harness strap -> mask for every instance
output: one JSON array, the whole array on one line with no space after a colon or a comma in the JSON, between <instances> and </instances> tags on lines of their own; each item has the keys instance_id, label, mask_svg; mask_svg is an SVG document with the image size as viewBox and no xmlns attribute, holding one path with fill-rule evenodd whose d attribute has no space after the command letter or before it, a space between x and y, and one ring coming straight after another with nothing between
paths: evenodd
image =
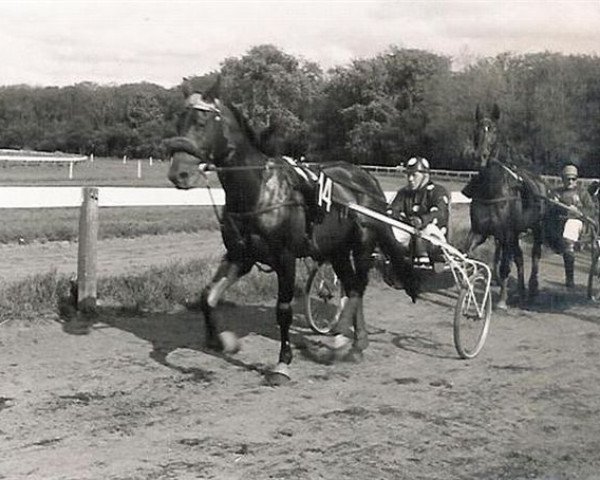
<instances>
[{"instance_id":1,"label":"harness strap","mask_svg":"<svg viewBox=\"0 0 600 480\"><path fill-rule=\"evenodd\" d=\"M471 202L485 205L489 205L499 203L506 202L514 200L518 200L521 198L518 196L511 196L507 197L502 197L494 199L489 199L483 200L485 199L472 198Z\"/></svg>"},{"instance_id":2,"label":"harness strap","mask_svg":"<svg viewBox=\"0 0 600 480\"><path fill-rule=\"evenodd\" d=\"M234 218L243 218L247 217L256 216L276 209L288 206L301 206L303 205L297 202L290 201L288 202L284 202L274 205L269 206L264 208L248 212L228 212L226 213Z\"/></svg>"}]
</instances>

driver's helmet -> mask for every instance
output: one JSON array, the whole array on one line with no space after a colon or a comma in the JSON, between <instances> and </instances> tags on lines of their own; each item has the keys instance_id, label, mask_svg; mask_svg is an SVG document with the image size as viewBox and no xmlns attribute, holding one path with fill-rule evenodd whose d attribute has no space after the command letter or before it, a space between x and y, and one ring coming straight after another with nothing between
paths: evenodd
<instances>
[{"instance_id":1,"label":"driver's helmet","mask_svg":"<svg viewBox=\"0 0 600 480\"><path fill-rule=\"evenodd\" d=\"M406 163L405 168L405 172L410 173L415 172L419 172L430 173L430 165L427 159L423 157L411 157Z\"/></svg>"}]
</instances>

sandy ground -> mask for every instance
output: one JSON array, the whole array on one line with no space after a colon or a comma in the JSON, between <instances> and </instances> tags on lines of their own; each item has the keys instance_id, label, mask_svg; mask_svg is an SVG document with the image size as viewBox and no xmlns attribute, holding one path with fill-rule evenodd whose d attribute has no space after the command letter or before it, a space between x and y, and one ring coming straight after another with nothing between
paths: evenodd
<instances>
[{"instance_id":1,"label":"sandy ground","mask_svg":"<svg viewBox=\"0 0 600 480\"><path fill-rule=\"evenodd\" d=\"M506 314L494 312L489 338L481 355L470 361L459 360L452 344L452 315L455 296L450 292L430 293L413 306L404 294L380 285L370 288L365 303L371 343L361 363L328 363L322 346L328 339L311 333L305 326L301 309L297 309L291 383L281 387L269 387L263 373L276 361L279 345L272 306L227 305L226 322L241 338L243 348L236 356L220 356L205 350L201 315L190 311L127 317L103 310L93 322L73 321L67 324L48 318L32 322L9 321L0 326L0 478L13 479L530 479L600 479L600 320L597 306L586 301L583 286L573 292L564 290L558 257L549 257L543 267L540 299L527 309L513 308ZM581 269L576 280L582 285L586 277Z\"/></svg>"}]
</instances>

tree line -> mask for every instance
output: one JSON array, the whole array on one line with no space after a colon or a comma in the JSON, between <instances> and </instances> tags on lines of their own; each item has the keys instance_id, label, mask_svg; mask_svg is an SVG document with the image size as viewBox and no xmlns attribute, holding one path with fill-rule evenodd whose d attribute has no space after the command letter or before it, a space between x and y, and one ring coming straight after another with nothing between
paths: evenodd
<instances>
[{"instance_id":1,"label":"tree line","mask_svg":"<svg viewBox=\"0 0 600 480\"><path fill-rule=\"evenodd\" d=\"M435 168L470 169L475 107L489 108L496 103L501 109L500 133L514 155L514 160L547 174L556 174L566 162L577 164L585 176L600 177L600 57L551 53L520 54L508 53L481 59L458 71L452 69L452 58L427 51L392 47L372 58L358 59L325 72L317 63L293 56L272 45L258 45L240 57L225 58L218 71L191 78L200 90L208 87L219 77L222 98L240 106L255 129L275 128L277 141L274 147L278 152L311 161L345 160L360 164L396 166L415 154L429 158ZM37 87L22 85L0 87L0 148L18 148L107 156L164 157L164 139L175 135L178 115L183 110L183 99L179 87L167 88L148 83L104 86L85 82L66 87Z\"/></svg>"}]
</instances>

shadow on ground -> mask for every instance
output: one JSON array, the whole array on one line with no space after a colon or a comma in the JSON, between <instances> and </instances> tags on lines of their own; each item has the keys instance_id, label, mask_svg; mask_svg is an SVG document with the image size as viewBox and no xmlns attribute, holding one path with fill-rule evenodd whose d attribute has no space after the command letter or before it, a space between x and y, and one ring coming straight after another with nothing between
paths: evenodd
<instances>
[{"instance_id":1,"label":"shadow on ground","mask_svg":"<svg viewBox=\"0 0 600 480\"><path fill-rule=\"evenodd\" d=\"M151 344L152 349L149 355L156 362L179 371L201 376L210 372L192 372L188 369L171 364L168 360L169 354L178 349L191 349L217 357L233 365L268 376L270 372L263 363L247 363L232 355L218 352L207 347L204 321L202 313L194 309L188 309L172 313L152 313L144 314L127 312L121 308L107 307L98 307L94 314L86 315L77 314L61 319L63 331L72 335L87 335L93 330L111 327L130 333ZM239 339L251 335L257 335L280 343L279 327L276 322L275 308L270 306L254 305L239 305L225 301L221 307L223 329L234 332ZM297 307L299 314L295 315L294 324L290 331L291 341L296 353L311 361L321 364L330 364L333 360L333 354L324 337L313 333L305 324L303 312ZM273 365L278 350L273 350Z\"/></svg>"}]
</instances>

